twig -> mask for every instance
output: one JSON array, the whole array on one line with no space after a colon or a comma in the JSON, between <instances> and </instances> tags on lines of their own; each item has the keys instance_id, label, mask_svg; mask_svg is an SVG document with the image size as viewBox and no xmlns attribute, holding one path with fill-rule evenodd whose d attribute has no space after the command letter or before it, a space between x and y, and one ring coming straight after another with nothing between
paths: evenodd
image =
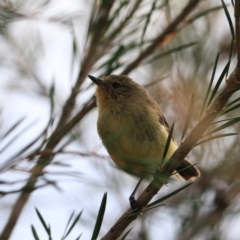
<instances>
[{"instance_id":1,"label":"twig","mask_svg":"<svg viewBox=\"0 0 240 240\"><path fill-rule=\"evenodd\" d=\"M235 0L235 11L234 13L235 17L235 21L236 37L235 42L237 51L238 61L239 66L240 64L240 14L239 10L240 12L239 4L240 4L238 0Z\"/></svg>"}]
</instances>

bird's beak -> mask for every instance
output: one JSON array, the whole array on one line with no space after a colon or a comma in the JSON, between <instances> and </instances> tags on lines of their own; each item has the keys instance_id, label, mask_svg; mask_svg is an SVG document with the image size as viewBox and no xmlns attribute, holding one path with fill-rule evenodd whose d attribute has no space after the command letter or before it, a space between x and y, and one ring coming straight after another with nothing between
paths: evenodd
<instances>
[{"instance_id":1,"label":"bird's beak","mask_svg":"<svg viewBox=\"0 0 240 240\"><path fill-rule=\"evenodd\" d=\"M93 77L95 76L88 75L88 76L95 84L99 86L103 86L104 85L103 81L99 78Z\"/></svg>"}]
</instances>

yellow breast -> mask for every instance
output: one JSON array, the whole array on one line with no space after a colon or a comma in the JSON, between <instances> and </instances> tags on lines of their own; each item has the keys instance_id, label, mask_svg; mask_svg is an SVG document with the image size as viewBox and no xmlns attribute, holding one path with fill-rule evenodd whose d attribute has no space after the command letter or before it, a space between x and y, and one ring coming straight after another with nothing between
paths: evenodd
<instances>
[{"instance_id":1,"label":"yellow breast","mask_svg":"<svg viewBox=\"0 0 240 240\"><path fill-rule=\"evenodd\" d=\"M99 111L98 126L98 132L106 148L114 162L121 168L132 174L148 174L153 172L157 167L162 165L162 157L165 145L168 135L166 128L159 123L156 111L150 109L133 113L129 112L127 109L121 110L121 114L110 110L106 110L104 111ZM172 142L168 152L168 158L174 152L177 146L174 142Z\"/></svg>"}]
</instances>

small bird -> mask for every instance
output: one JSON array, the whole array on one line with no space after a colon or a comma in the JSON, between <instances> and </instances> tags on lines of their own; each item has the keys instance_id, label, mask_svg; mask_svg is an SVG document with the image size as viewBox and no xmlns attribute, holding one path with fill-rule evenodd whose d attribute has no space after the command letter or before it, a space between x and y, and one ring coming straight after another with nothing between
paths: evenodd
<instances>
[{"instance_id":1,"label":"small bird","mask_svg":"<svg viewBox=\"0 0 240 240\"><path fill-rule=\"evenodd\" d=\"M97 86L96 97L98 108L98 116L97 127L99 135L103 143L112 159L120 168L129 173L137 176L144 177L152 175L157 168L162 167L165 163L162 158L169 132L169 126L160 108L157 103L147 92L143 87L135 82L130 78L124 75L115 75L105 76L100 79L90 75L88 76ZM198 168L194 166L185 158L179 165L176 170L178 175L187 181L192 180L201 175ZM169 159L174 152L178 147L175 141L172 138L165 161Z\"/></svg>"}]
</instances>

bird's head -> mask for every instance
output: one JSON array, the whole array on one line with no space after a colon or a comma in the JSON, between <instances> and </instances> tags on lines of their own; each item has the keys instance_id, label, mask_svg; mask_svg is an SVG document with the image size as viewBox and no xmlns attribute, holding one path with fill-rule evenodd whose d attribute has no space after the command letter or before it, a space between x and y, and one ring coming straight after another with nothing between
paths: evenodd
<instances>
[{"instance_id":1,"label":"bird's head","mask_svg":"<svg viewBox=\"0 0 240 240\"><path fill-rule=\"evenodd\" d=\"M96 95L98 103L99 104L101 105L105 103L109 106L111 105L111 102L115 105L119 103L126 103L130 101L134 101L138 99L140 97L142 98L146 93L145 89L140 85L135 82L130 78L124 75L113 75L105 76L101 78L97 78L93 76L89 75L88 77L97 85Z\"/></svg>"}]
</instances>

